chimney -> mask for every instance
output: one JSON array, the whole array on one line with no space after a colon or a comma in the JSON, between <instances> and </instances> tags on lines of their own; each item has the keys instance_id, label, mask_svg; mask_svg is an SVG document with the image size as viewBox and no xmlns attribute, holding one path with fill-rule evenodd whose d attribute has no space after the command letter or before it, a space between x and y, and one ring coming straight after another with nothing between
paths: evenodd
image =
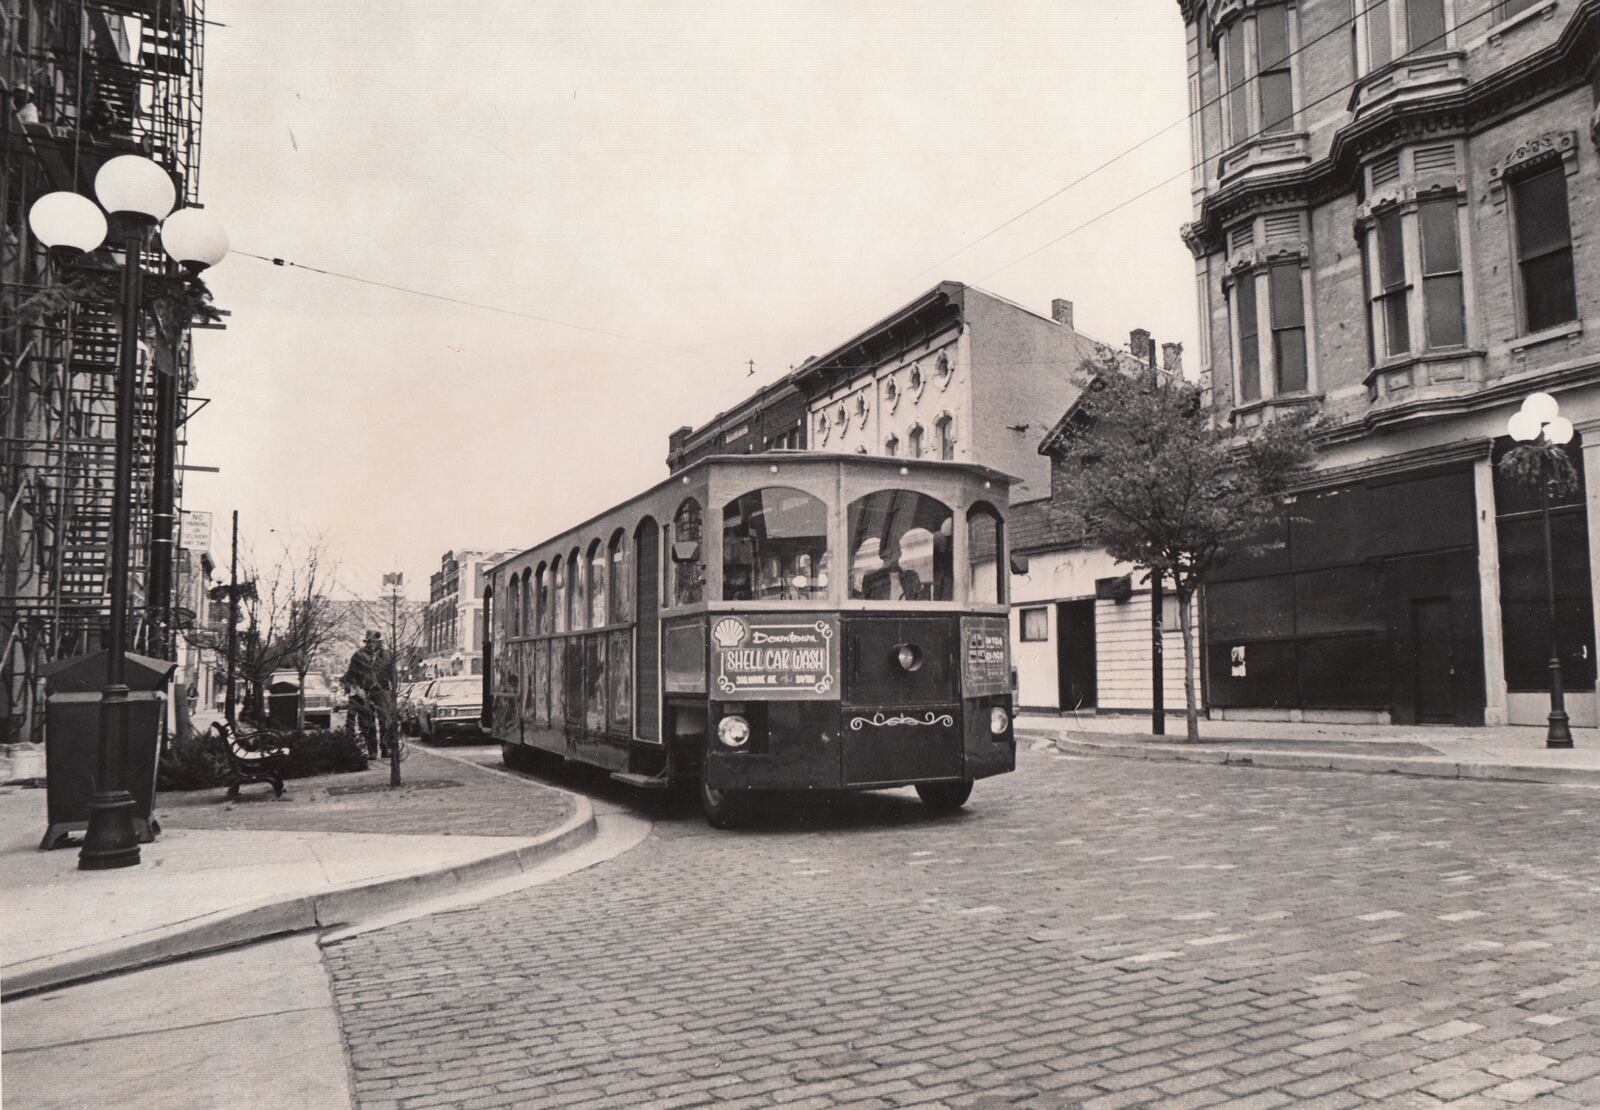
<instances>
[{"instance_id":1,"label":"chimney","mask_svg":"<svg viewBox=\"0 0 1600 1110\"><path fill-rule=\"evenodd\" d=\"M1074 329L1073 308L1073 302L1067 299L1057 298L1052 301L1052 317L1054 321L1065 326L1070 329Z\"/></svg>"},{"instance_id":2,"label":"chimney","mask_svg":"<svg viewBox=\"0 0 1600 1110\"><path fill-rule=\"evenodd\" d=\"M1133 356L1141 362L1152 361L1150 353L1151 333L1144 329L1132 329L1129 334L1129 347Z\"/></svg>"},{"instance_id":3,"label":"chimney","mask_svg":"<svg viewBox=\"0 0 1600 1110\"><path fill-rule=\"evenodd\" d=\"M1182 377L1182 343L1164 343L1161 345L1163 369L1175 376Z\"/></svg>"}]
</instances>

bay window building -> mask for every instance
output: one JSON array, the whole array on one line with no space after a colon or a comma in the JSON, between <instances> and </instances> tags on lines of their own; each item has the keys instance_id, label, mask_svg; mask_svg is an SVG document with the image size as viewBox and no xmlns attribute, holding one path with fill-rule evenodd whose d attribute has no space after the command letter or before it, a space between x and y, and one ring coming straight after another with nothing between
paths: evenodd
<instances>
[{"instance_id":1,"label":"bay window building","mask_svg":"<svg viewBox=\"0 0 1600 1110\"><path fill-rule=\"evenodd\" d=\"M1194 219L1182 232L1195 260L1200 375L1216 420L1241 435L1287 412L1311 409L1321 416L1317 471L1258 549L1233 559L1208 589L1203 610L1205 692L1213 716L1393 722L1541 723L1548 708L1549 627L1537 496L1496 469L1507 448L1506 419L1530 392L1551 392L1577 428L1571 456L1584 485L1552 502L1558 631L1573 723L1595 726L1595 595L1600 592L1600 13L1597 0L1180 0L1188 35Z\"/></svg>"}]
</instances>

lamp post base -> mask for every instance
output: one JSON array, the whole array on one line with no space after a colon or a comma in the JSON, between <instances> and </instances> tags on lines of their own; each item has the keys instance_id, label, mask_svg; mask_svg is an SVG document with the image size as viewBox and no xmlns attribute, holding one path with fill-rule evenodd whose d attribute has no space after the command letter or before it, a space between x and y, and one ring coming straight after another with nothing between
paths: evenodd
<instances>
[{"instance_id":1,"label":"lamp post base","mask_svg":"<svg viewBox=\"0 0 1600 1110\"><path fill-rule=\"evenodd\" d=\"M88 826L79 858L79 870L106 870L139 865L140 861L140 846L134 822L135 800L128 791L95 793L88 804Z\"/></svg>"},{"instance_id":2,"label":"lamp post base","mask_svg":"<svg viewBox=\"0 0 1600 1110\"><path fill-rule=\"evenodd\" d=\"M1548 723L1546 744L1547 748L1569 749L1575 747L1569 725L1569 718L1565 712L1551 712L1548 717Z\"/></svg>"}]
</instances>

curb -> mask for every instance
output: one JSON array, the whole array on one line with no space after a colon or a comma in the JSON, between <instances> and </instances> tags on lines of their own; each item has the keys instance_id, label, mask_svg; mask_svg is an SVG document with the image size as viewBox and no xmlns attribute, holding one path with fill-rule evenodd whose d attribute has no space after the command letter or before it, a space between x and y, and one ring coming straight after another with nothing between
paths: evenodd
<instances>
[{"instance_id":1,"label":"curb","mask_svg":"<svg viewBox=\"0 0 1600 1110\"><path fill-rule=\"evenodd\" d=\"M1295 752L1255 750L1228 750L1185 745L1100 743L1039 734L1018 733L1047 739L1056 750L1072 755L1252 767L1267 769L1331 771L1374 775L1389 774L1450 780L1493 781L1563 785L1600 786L1600 769L1533 766L1371 756L1343 753Z\"/></svg>"},{"instance_id":2,"label":"curb","mask_svg":"<svg viewBox=\"0 0 1600 1110\"><path fill-rule=\"evenodd\" d=\"M342 926L375 914L392 911L417 900L435 898L527 871L594 839L597 829L593 808L587 798L569 793L577 803L576 813L560 827L518 847L450 867L404 875L368 883L355 883L312 894L278 900L265 899L253 904L221 911L63 956L47 957L4 968L0 999L8 1000L112 974L125 972L296 932Z\"/></svg>"}]
</instances>

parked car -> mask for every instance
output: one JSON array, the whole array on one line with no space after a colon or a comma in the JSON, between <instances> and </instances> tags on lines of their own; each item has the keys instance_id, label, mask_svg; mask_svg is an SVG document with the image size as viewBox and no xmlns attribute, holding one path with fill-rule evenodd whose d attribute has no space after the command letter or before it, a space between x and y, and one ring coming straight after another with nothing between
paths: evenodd
<instances>
[{"instance_id":1,"label":"parked car","mask_svg":"<svg viewBox=\"0 0 1600 1110\"><path fill-rule=\"evenodd\" d=\"M268 685L268 716L277 726L292 727L296 722L296 695L300 704L305 725L314 728L331 728L334 706L333 690L326 676L318 672L308 672L303 687L295 670L279 670L270 675Z\"/></svg>"},{"instance_id":2,"label":"parked car","mask_svg":"<svg viewBox=\"0 0 1600 1110\"><path fill-rule=\"evenodd\" d=\"M425 741L458 736L480 736L484 735L481 723L483 681L481 676L450 676L433 680L421 696L417 710L419 734Z\"/></svg>"}]
</instances>

